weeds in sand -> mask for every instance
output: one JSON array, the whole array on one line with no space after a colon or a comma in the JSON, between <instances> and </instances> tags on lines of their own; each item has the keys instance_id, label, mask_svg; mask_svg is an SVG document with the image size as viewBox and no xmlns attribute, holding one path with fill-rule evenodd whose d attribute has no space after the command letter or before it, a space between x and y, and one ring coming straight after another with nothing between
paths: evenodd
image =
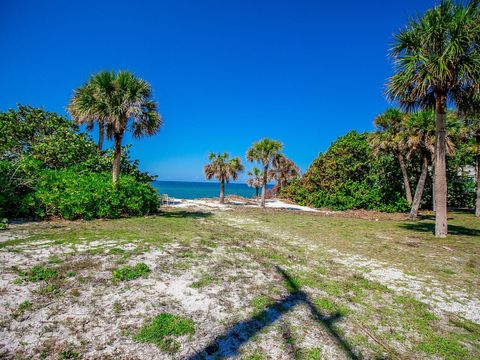
<instances>
[{"instance_id":1,"label":"weeds in sand","mask_svg":"<svg viewBox=\"0 0 480 360\"><path fill-rule=\"evenodd\" d=\"M201 288L209 285L210 284L214 281L214 277L210 274L203 274L201 278L190 285L190 287L195 288Z\"/></svg>"},{"instance_id":2,"label":"weeds in sand","mask_svg":"<svg viewBox=\"0 0 480 360\"><path fill-rule=\"evenodd\" d=\"M63 263L63 260L57 255L53 255L49 257L48 262L48 263L53 264L58 264Z\"/></svg>"},{"instance_id":3,"label":"weeds in sand","mask_svg":"<svg viewBox=\"0 0 480 360\"><path fill-rule=\"evenodd\" d=\"M146 276L150 271L149 267L144 263L139 263L134 266L126 266L112 271L112 277L114 281L123 281L132 280L138 278L142 276Z\"/></svg>"},{"instance_id":4,"label":"weeds in sand","mask_svg":"<svg viewBox=\"0 0 480 360\"><path fill-rule=\"evenodd\" d=\"M322 358L322 353L321 348L313 348L309 349L304 349L299 351L296 355L296 359L301 360L318 360Z\"/></svg>"},{"instance_id":5,"label":"weeds in sand","mask_svg":"<svg viewBox=\"0 0 480 360\"><path fill-rule=\"evenodd\" d=\"M59 296L62 294L62 290L55 284L51 283L49 284L48 284L38 290L38 294L46 296Z\"/></svg>"},{"instance_id":6,"label":"weeds in sand","mask_svg":"<svg viewBox=\"0 0 480 360\"><path fill-rule=\"evenodd\" d=\"M43 266L37 265L35 266L34 266L29 270L25 272L20 272L20 276L24 278L26 280L32 282L47 281L56 277L57 277L57 272L55 269Z\"/></svg>"},{"instance_id":7,"label":"weeds in sand","mask_svg":"<svg viewBox=\"0 0 480 360\"><path fill-rule=\"evenodd\" d=\"M115 301L112 306L112 309L115 315L119 315L120 314L124 311L124 307L123 306L119 301Z\"/></svg>"},{"instance_id":8,"label":"weeds in sand","mask_svg":"<svg viewBox=\"0 0 480 360\"><path fill-rule=\"evenodd\" d=\"M164 351L172 353L179 351L180 344L173 338L185 335L195 333L195 325L193 320L174 315L167 313L162 313L151 320L143 327L139 331L134 337L135 341L142 342L152 343L154 344Z\"/></svg>"},{"instance_id":9,"label":"weeds in sand","mask_svg":"<svg viewBox=\"0 0 480 360\"><path fill-rule=\"evenodd\" d=\"M24 311L30 310L32 306L31 302L27 300L19 304L18 308L17 308L18 310L23 312Z\"/></svg>"},{"instance_id":10,"label":"weeds in sand","mask_svg":"<svg viewBox=\"0 0 480 360\"><path fill-rule=\"evenodd\" d=\"M12 314L12 316L15 320L16 319L22 315L27 311L31 310L32 306L31 302L27 300L19 304L18 306Z\"/></svg>"},{"instance_id":11,"label":"weeds in sand","mask_svg":"<svg viewBox=\"0 0 480 360\"><path fill-rule=\"evenodd\" d=\"M79 358L79 353L71 349L67 349L62 352L60 356L60 359L64 360L75 359Z\"/></svg>"}]
</instances>

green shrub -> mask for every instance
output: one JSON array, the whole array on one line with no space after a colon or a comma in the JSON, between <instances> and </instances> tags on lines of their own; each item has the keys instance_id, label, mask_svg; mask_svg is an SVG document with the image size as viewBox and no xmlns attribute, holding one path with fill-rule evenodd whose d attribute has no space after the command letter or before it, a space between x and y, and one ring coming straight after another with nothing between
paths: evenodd
<instances>
[{"instance_id":1,"label":"green shrub","mask_svg":"<svg viewBox=\"0 0 480 360\"><path fill-rule=\"evenodd\" d=\"M57 276L57 272L55 269L43 266L37 265L35 265L29 270L20 274L21 275L25 277L25 279L32 282L47 281Z\"/></svg>"},{"instance_id":2,"label":"green shrub","mask_svg":"<svg viewBox=\"0 0 480 360\"><path fill-rule=\"evenodd\" d=\"M0 112L0 217L35 216L41 218L56 216L72 219L82 218L87 219L102 217L113 218L125 215L142 215L157 209L157 194L148 184L154 177L139 170L138 161L129 159L129 145L123 148L120 167L121 177L119 190L115 192L111 184L111 172L113 157L112 150L100 152L93 141L87 134L79 132L78 126L73 124L64 116L29 106L19 105L17 109Z\"/></svg>"},{"instance_id":3,"label":"green shrub","mask_svg":"<svg viewBox=\"0 0 480 360\"><path fill-rule=\"evenodd\" d=\"M179 345L177 341L173 338L188 334L193 334L195 331L195 323L190 319L185 318L167 313L161 313L140 329L140 330L134 337L135 341L152 343L156 345L164 351L173 352L171 353L178 351Z\"/></svg>"},{"instance_id":4,"label":"green shrub","mask_svg":"<svg viewBox=\"0 0 480 360\"><path fill-rule=\"evenodd\" d=\"M402 187L402 179L399 167L392 156L373 157L367 133L360 134L352 131L334 141L326 152L317 157L302 178L293 181L283 190L281 195L303 205L340 210L358 209L377 210L391 212L408 210L408 205Z\"/></svg>"},{"instance_id":5,"label":"green shrub","mask_svg":"<svg viewBox=\"0 0 480 360\"><path fill-rule=\"evenodd\" d=\"M118 281L123 281L136 279L136 278L147 275L150 271L149 267L144 263L139 263L134 266L126 266L119 269L113 270L112 274L113 280Z\"/></svg>"},{"instance_id":6,"label":"green shrub","mask_svg":"<svg viewBox=\"0 0 480 360\"><path fill-rule=\"evenodd\" d=\"M143 215L157 211L158 205L158 194L149 184L142 183L129 176L121 176L117 188L113 186L110 173L80 173L74 168L56 170L44 170L41 177L38 181L35 191L24 198L22 207L28 210L41 219L52 216L57 216L71 220L77 219L110 218L117 218L121 216L136 215Z\"/></svg>"}]
</instances>

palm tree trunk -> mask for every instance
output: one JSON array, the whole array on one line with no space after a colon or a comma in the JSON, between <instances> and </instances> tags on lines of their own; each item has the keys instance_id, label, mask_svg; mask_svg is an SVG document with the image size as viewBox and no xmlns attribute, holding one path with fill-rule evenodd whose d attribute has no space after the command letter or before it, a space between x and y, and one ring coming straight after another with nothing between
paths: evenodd
<instances>
[{"instance_id":1,"label":"palm tree trunk","mask_svg":"<svg viewBox=\"0 0 480 360\"><path fill-rule=\"evenodd\" d=\"M406 167L403 156L400 152L397 155L402 173L404 184L406 195L407 201L410 207L411 205L412 207L412 195L408 176Z\"/></svg>"},{"instance_id":2,"label":"palm tree trunk","mask_svg":"<svg viewBox=\"0 0 480 360\"><path fill-rule=\"evenodd\" d=\"M103 120L98 122L99 132L99 136L98 143L97 147L99 151L102 151L104 139L104 133L105 129Z\"/></svg>"},{"instance_id":3,"label":"palm tree trunk","mask_svg":"<svg viewBox=\"0 0 480 360\"><path fill-rule=\"evenodd\" d=\"M114 184L117 184L119 176L120 171L121 153L122 149L121 145L122 141L122 134L116 133L114 135L114 156L112 170L112 180Z\"/></svg>"},{"instance_id":4,"label":"palm tree trunk","mask_svg":"<svg viewBox=\"0 0 480 360\"><path fill-rule=\"evenodd\" d=\"M265 203L266 189L267 179L268 165L266 166L264 166L263 179L262 183L261 200L261 207L265 208Z\"/></svg>"},{"instance_id":5,"label":"palm tree trunk","mask_svg":"<svg viewBox=\"0 0 480 360\"><path fill-rule=\"evenodd\" d=\"M435 167L434 171L435 177L434 182L435 220L435 237L446 237L448 231L447 224L447 189L446 166L446 113L447 107L445 94L441 93L436 95L435 125Z\"/></svg>"},{"instance_id":6,"label":"palm tree trunk","mask_svg":"<svg viewBox=\"0 0 480 360\"><path fill-rule=\"evenodd\" d=\"M418 213L419 208L423 194L425 184L428 172L428 158L426 154L422 154L422 165L421 174L418 181L416 189L414 198L412 204L411 210L409 215L409 219L413 220L417 219Z\"/></svg>"},{"instance_id":7,"label":"palm tree trunk","mask_svg":"<svg viewBox=\"0 0 480 360\"><path fill-rule=\"evenodd\" d=\"M220 204L224 204L224 180L222 179L220 183Z\"/></svg>"},{"instance_id":8,"label":"palm tree trunk","mask_svg":"<svg viewBox=\"0 0 480 360\"><path fill-rule=\"evenodd\" d=\"M256 191L256 197L258 200L259 190L258 186L255 187Z\"/></svg>"},{"instance_id":9,"label":"palm tree trunk","mask_svg":"<svg viewBox=\"0 0 480 360\"><path fill-rule=\"evenodd\" d=\"M475 213L476 217L480 218L480 128L476 133L476 143L477 147L476 160L476 184L477 188L476 191L476 208Z\"/></svg>"}]
</instances>

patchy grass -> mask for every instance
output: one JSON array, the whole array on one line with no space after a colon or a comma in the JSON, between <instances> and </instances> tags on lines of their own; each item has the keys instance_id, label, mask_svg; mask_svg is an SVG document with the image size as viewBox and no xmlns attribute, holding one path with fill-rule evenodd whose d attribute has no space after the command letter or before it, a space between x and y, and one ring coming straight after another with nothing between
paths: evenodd
<instances>
[{"instance_id":1,"label":"patchy grass","mask_svg":"<svg viewBox=\"0 0 480 360\"><path fill-rule=\"evenodd\" d=\"M480 224L471 214L450 213L451 236L437 240L431 233L432 218L426 217L416 222L406 221L398 214L379 217L374 213L356 217L355 213L330 216L275 210L239 209L208 213L168 210L156 216L111 220L42 222L10 227L0 245L0 295L6 308L0 308L1 346L7 358L33 358L43 353L45 358L167 358L172 357L189 358L198 352L198 357L255 359L282 358L308 359L356 357L360 358L445 359L480 358L480 325L464 317L469 314L458 310L448 311L436 304L442 302L455 304L480 299L478 283L480 246L479 238ZM135 279L152 273L147 286L134 281L119 286L115 282ZM56 340L44 347L45 336ZM310 304L297 297L306 295ZM412 282L416 286L413 291L408 288ZM146 316L154 318L144 324ZM145 264L156 264L151 269Z\"/></svg>"},{"instance_id":2,"label":"patchy grass","mask_svg":"<svg viewBox=\"0 0 480 360\"><path fill-rule=\"evenodd\" d=\"M209 285L214 282L215 278L212 274L205 273L204 275L203 273L199 280L193 282L190 286L195 289L202 288Z\"/></svg>"},{"instance_id":3,"label":"patchy grass","mask_svg":"<svg viewBox=\"0 0 480 360\"><path fill-rule=\"evenodd\" d=\"M162 313L151 320L143 327L139 331L134 337L135 340L141 342L153 343L163 350L167 352L173 353L178 351L180 344L174 339L180 336L188 334L193 334L195 331L195 327L194 322L190 319L185 318L167 313Z\"/></svg>"},{"instance_id":4,"label":"patchy grass","mask_svg":"<svg viewBox=\"0 0 480 360\"><path fill-rule=\"evenodd\" d=\"M34 266L29 270L22 272L20 272L20 276L26 280L31 282L48 281L56 277L57 277L57 271L54 269L49 267L37 265L35 266Z\"/></svg>"},{"instance_id":5,"label":"patchy grass","mask_svg":"<svg viewBox=\"0 0 480 360\"><path fill-rule=\"evenodd\" d=\"M144 276L148 275L150 271L149 267L144 263L139 263L134 266L125 266L121 268L112 271L112 277L114 281L126 281L135 279Z\"/></svg>"}]
</instances>

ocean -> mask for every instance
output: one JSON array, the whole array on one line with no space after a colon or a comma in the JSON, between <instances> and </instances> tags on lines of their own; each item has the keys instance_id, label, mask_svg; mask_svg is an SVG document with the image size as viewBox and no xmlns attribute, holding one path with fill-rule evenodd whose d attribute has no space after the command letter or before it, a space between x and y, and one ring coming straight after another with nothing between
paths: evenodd
<instances>
[{"instance_id":1,"label":"ocean","mask_svg":"<svg viewBox=\"0 0 480 360\"><path fill-rule=\"evenodd\" d=\"M166 194L170 197L182 199L210 198L219 197L220 188L220 184L216 182L194 182L172 181L154 181L152 184L160 194ZM225 195L237 195L247 198L255 197L255 189L249 187L245 184L239 183L230 183L225 185ZM271 188L271 185L267 185L267 188Z\"/></svg>"}]
</instances>

